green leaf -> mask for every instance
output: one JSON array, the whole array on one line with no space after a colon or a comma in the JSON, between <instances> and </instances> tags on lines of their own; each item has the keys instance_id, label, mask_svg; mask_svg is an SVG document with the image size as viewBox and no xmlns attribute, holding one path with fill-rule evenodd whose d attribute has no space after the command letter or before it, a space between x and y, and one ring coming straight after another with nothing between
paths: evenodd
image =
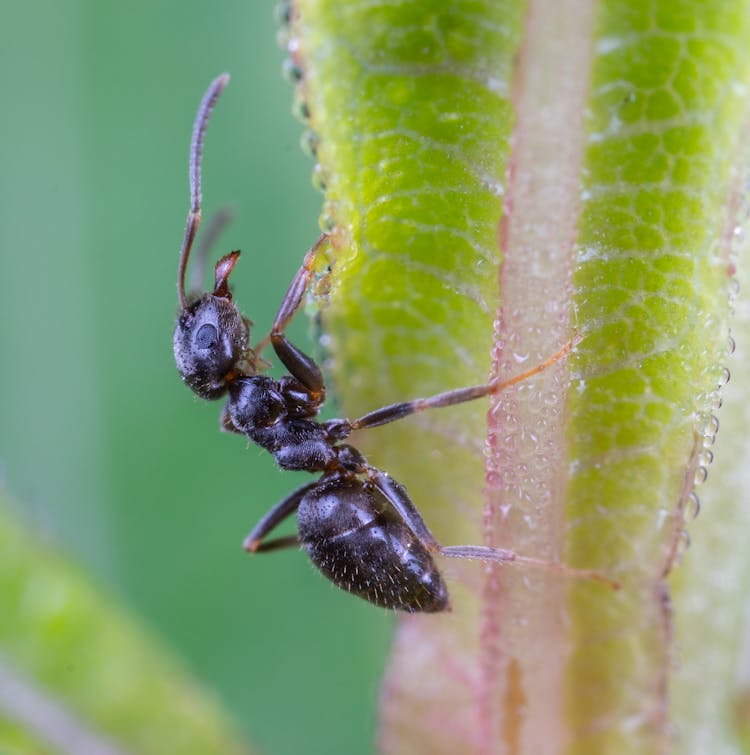
<instances>
[{"instance_id":1,"label":"green leaf","mask_svg":"<svg viewBox=\"0 0 750 755\"><path fill-rule=\"evenodd\" d=\"M45 753L49 752L100 753L244 753L248 750L208 692L191 679L182 665L163 647L76 568L46 543L39 542L17 519L7 500L0 496L0 594L3 600L0 615L0 752Z\"/></svg>"},{"instance_id":2,"label":"green leaf","mask_svg":"<svg viewBox=\"0 0 750 755\"><path fill-rule=\"evenodd\" d=\"M710 741L714 752L737 748L731 670L738 660L749 548L739 472L750 451L745 440L711 489L722 507L691 528L696 547L683 555L685 517L695 508L694 486L708 466L728 348L729 310L743 215L742 187L749 161L741 138L747 122L750 75L750 4L743 2L609 0L605 2L346 2L298 0L289 48L305 75L299 87L317 143L317 176L327 193L321 225L332 230L334 257L323 309L334 371L346 412L354 416L386 403L516 374L554 354L576 330L582 339L572 358L484 403L442 410L358 438L372 461L403 481L442 543L493 543L526 555L598 570L623 581L619 592L547 571L446 563L454 602L451 615L401 619L382 698L381 745L388 752L656 752L682 731L688 751ZM732 436L743 438L744 413L731 416ZM713 690L712 704L702 703L704 684Z\"/></svg>"}]
</instances>

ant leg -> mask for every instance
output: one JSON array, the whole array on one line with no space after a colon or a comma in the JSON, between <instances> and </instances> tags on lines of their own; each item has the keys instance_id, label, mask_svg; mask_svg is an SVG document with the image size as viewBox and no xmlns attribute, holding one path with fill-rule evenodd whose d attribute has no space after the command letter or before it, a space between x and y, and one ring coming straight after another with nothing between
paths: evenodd
<instances>
[{"instance_id":1,"label":"ant leg","mask_svg":"<svg viewBox=\"0 0 750 755\"><path fill-rule=\"evenodd\" d=\"M211 82L200 104L194 124L191 142L189 175L191 203L187 218L186 228L179 259L177 287L179 302L182 310L187 309L187 298L185 290L185 279L187 265L191 249L201 221L201 163L205 133L209 118L219 96L229 81L229 74L223 74Z\"/></svg>"},{"instance_id":2,"label":"ant leg","mask_svg":"<svg viewBox=\"0 0 750 755\"><path fill-rule=\"evenodd\" d=\"M580 342L580 337L576 337L566 343L560 350L538 365L505 381L495 381L485 384L456 389L440 393L428 398L421 398L410 401L393 404L374 410L351 422L350 426L352 430L374 427L389 423L410 415L434 408L450 406L490 395L494 395L547 369L563 359Z\"/></svg>"},{"instance_id":3,"label":"ant leg","mask_svg":"<svg viewBox=\"0 0 750 755\"><path fill-rule=\"evenodd\" d=\"M429 551L445 557L516 564L529 567L540 568L574 578L599 582L613 589L619 589L619 583L594 570L578 569L556 562L519 555L512 550L483 546L466 545L452 546L443 546L436 539L427 526L417 508L402 485L391 478L385 472L369 466L367 473L373 483L394 507L401 518L424 547Z\"/></svg>"},{"instance_id":4,"label":"ant leg","mask_svg":"<svg viewBox=\"0 0 750 755\"><path fill-rule=\"evenodd\" d=\"M235 426L231 418L228 406L225 405L220 416L220 429L222 432L233 433L244 435L244 433Z\"/></svg>"},{"instance_id":5,"label":"ant leg","mask_svg":"<svg viewBox=\"0 0 750 755\"><path fill-rule=\"evenodd\" d=\"M580 569L568 566L562 563L522 556L511 550L486 546L470 546L440 546L438 552L445 557L497 562L498 563L513 563L534 568L541 568L575 578L593 581L603 584L615 590L619 590L621 586L618 581L609 578L594 570Z\"/></svg>"},{"instance_id":6,"label":"ant leg","mask_svg":"<svg viewBox=\"0 0 750 755\"><path fill-rule=\"evenodd\" d=\"M297 311L312 280L314 263L318 252L329 240L328 234L323 233L305 255L302 265L294 277L283 299L273 324L270 335L255 348L256 356L270 342L280 360L293 376L311 393L313 398L318 404L322 403L325 393L325 385L321 371L315 361L289 342L284 332Z\"/></svg>"},{"instance_id":7,"label":"ant leg","mask_svg":"<svg viewBox=\"0 0 750 755\"><path fill-rule=\"evenodd\" d=\"M285 549L289 547L298 547L300 542L298 536L292 535L288 536L284 536L259 544L257 548L253 551L248 551L254 553L265 553L273 551Z\"/></svg>"},{"instance_id":8,"label":"ant leg","mask_svg":"<svg viewBox=\"0 0 750 755\"><path fill-rule=\"evenodd\" d=\"M242 548L251 553L273 550L297 544L297 536L286 536L262 543L263 539L285 519L296 511L306 493L319 483L316 481L303 486L295 491L272 507L260 520L244 540Z\"/></svg>"},{"instance_id":9,"label":"ant leg","mask_svg":"<svg viewBox=\"0 0 750 755\"><path fill-rule=\"evenodd\" d=\"M430 530L413 502L406 491L405 487L384 472L374 467L366 467L366 473L373 484L393 506L401 518L423 546L432 552L439 552L442 547Z\"/></svg>"}]
</instances>

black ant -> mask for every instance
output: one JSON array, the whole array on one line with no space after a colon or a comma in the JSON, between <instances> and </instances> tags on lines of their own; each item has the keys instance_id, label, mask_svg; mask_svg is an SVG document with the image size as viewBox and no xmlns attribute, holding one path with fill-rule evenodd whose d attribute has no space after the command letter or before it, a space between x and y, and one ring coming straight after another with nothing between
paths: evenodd
<instances>
[{"instance_id":1,"label":"black ant","mask_svg":"<svg viewBox=\"0 0 750 755\"><path fill-rule=\"evenodd\" d=\"M201 399L228 397L221 418L223 429L243 435L270 452L282 469L321 473L320 479L299 488L274 506L257 524L244 541L244 548L252 554L301 545L321 572L338 586L380 606L412 612L439 612L448 608L448 592L432 555L549 567L567 574L608 582L597 574L518 555L511 551L482 546L443 546L435 539L404 487L385 472L371 465L357 449L343 442L353 430L377 427L428 409L449 406L495 394L552 366L573 349L571 341L545 362L509 380L468 387L382 407L355 420L337 419L321 422L315 419L325 399L325 383L318 364L287 340L285 332L312 281L316 254L329 238L323 233L307 253L282 302L269 335L254 349L250 347L250 321L241 315L227 283L240 253L234 250L216 263L213 292L186 295L185 278L189 255L201 218L201 160L206 126L213 107L229 79L226 73L212 81L201 102L194 125L190 157L191 204L179 261L177 289L181 309L174 334L174 357L182 379ZM269 342L289 373L278 380L259 374L266 365L259 354ZM265 539L279 524L296 511L299 535Z\"/></svg>"}]
</instances>

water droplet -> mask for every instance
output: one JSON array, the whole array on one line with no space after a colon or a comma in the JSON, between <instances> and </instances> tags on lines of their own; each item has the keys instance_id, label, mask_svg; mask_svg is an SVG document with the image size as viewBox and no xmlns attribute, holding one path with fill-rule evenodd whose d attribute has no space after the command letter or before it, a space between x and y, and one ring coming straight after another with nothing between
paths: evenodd
<instances>
[{"instance_id":1,"label":"water droplet","mask_svg":"<svg viewBox=\"0 0 750 755\"><path fill-rule=\"evenodd\" d=\"M698 457L698 462L700 466L706 467L710 465L713 461L714 456L712 451L708 448L704 448L701 452Z\"/></svg>"},{"instance_id":2,"label":"water droplet","mask_svg":"<svg viewBox=\"0 0 750 755\"><path fill-rule=\"evenodd\" d=\"M695 470L694 481L695 485L699 485L704 483L706 481L708 474L707 467L699 465Z\"/></svg>"},{"instance_id":3,"label":"water droplet","mask_svg":"<svg viewBox=\"0 0 750 755\"><path fill-rule=\"evenodd\" d=\"M300 143L302 151L309 156L316 157L319 144L319 137L312 129L305 129L301 136Z\"/></svg>"},{"instance_id":4,"label":"water droplet","mask_svg":"<svg viewBox=\"0 0 750 755\"><path fill-rule=\"evenodd\" d=\"M718 432L719 428L719 420L715 415L711 415L711 416L708 422L708 430L707 435L715 437Z\"/></svg>"},{"instance_id":5,"label":"water droplet","mask_svg":"<svg viewBox=\"0 0 750 755\"><path fill-rule=\"evenodd\" d=\"M719 387L722 387L728 383L730 379L731 374L728 368L724 367L721 372L718 383Z\"/></svg>"},{"instance_id":6,"label":"water droplet","mask_svg":"<svg viewBox=\"0 0 750 755\"><path fill-rule=\"evenodd\" d=\"M282 76L288 81L292 83L297 83L303 79L303 68L291 58L285 58L282 64Z\"/></svg>"},{"instance_id":7,"label":"water droplet","mask_svg":"<svg viewBox=\"0 0 750 755\"><path fill-rule=\"evenodd\" d=\"M320 215L318 219L319 226L321 230L326 233L330 233L334 230L335 226L335 221L334 217L330 214L324 211Z\"/></svg>"},{"instance_id":8,"label":"water droplet","mask_svg":"<svg viewBox=\"0 0 750 755\"><path fill-rule=\"evenodd\" d=\"M500 486L501 481L501 477L497 471L492 470L487 473L486 478L486 485L491 488L495 488Z\"/></svg>"},{"instance_id":9,"label":"water droplet","mask_svg":"<svg viewBox=\"0 0 750 755\"><path fill-rule=\"evenodd\" d=\"M728 352L729 354L733 354L735 350L736 346L736 344L734 338L730 335L728 338L727 344L728 348Z\"/></svg>"},{"instance_id":10,"label":"water droplet","mask_svg":"<svg viewBox=\"0 0 750 755\"><path fill-rule=\"evenodd\" d=\"M678 534L678 538L675 550L675 564L680 564L691 543L690 536L686 529L682 529Z\"/></svg>"},{"instance_id":11,"label":"water droplet","mask_svg":"<svg viewBox=\"0 0 750 755\"><path fill-rule=\"evenodd\" d=\"M657 512L657 528L660 530L663 526L665 522L669 521L672 515L670 511L662 507L660 507Z\"/></svg>"},{"instance_id":12,"label":"water droplet","mask_svg":"<svg viewBox=\"0 0 750 755\"><path fill-rule=\"evenodd\" d=\"M277 24L281 26L287 26L291 23L293 11L293 5L291 0L281 0L276 5L274 9L274 16Z\"/></svg>"},{"instance_id":13,"label":"water droplet","mask_svg":"<svg viewBox=\"0 0 750 755\"><path fill-rule=\"evenodd\" d=\"M298 53L301 47L299 38L295 36L291 36L286 46L286 50L292 55Z\"/></svg>"},{"instance_id":14,"label":"water droplet","mask_svg":"<svg viewBox=\"0 0 750 755\"><path fill-rule=\"evenodd\" d=\"M491 193L497 197L503 197L504 193L504 188L503 184L499 181L494 179L486 178L483 182L485 186L489 189Z\"/></svg>"},{"instance_id":15,"label":"water droplet","mask_svg":"<svg viewBox=\"0 0 750 755\"><path fill-rule=\"evenodd\" d=\"M322 192L326 191L327 181L324 168L320 163L317 163L313 169L312 178L312 183L315 188Z\"/></svg>"},{"instance_id":16,"label":"water droplet","mask_svg":"<svg viewBox=\"0 0 750 755\"><path fill-rule=\"evenodd\" d=\"M700 501L698 496L693 490L688 497L685 508L684 515L685 521L689 523L695 521L700 512Z\"/></svg>"},{"instance_id":17,"label":"water droplet","mask_svg":"<svg viewBox=\"0 0 750 755\"><path fill-rule=\"evenodd\" d=\"M717 411L721 408L723 401L721 394L719 390L715 390L706 396L706 402L710 407L712 411Z\"/></svg>"},{"instance_id":18,"label":"water droplet","mask_svg":"<svg viewBox=\"0 0 750 755\"><path fill-rule=\"evenodd\" d=\"M295 92L292 110L293 115L299 120L305 123L310 119L310 112L309 107L299 89L296 89Z\"/></svg>"}]
</instances>

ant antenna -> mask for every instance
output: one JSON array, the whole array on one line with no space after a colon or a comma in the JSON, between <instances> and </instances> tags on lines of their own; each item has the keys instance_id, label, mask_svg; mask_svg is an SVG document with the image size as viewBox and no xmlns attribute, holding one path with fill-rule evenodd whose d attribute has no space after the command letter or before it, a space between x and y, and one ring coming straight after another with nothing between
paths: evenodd
<instances>
[{"instance_id":1,"label":"ant antenna","mask_svg":"<svg viewBox=\"0 0 750 755\"><path fill-rule=\"evenodd\" d=\"M193 129L190 152L189 173L191 203L187 218L187 223L179 260L177 288L179 303L183 310L187 308L187 299L185 289L185 275L191 248L201 221L201 163L205 133L209 118L219 96L230 80L229 74L224 73L212 81L201 102L196 117Z\"/></svg>"},{"instance_id":2,"label":"ant antenna","mask_svg":"<svg viewBox=\"0 0 750 755\"><path fill-rule=\"evenodd\" d=\"M190 277L190 292L200 294L205 288L208 270L208 261L210 252L218 238L232 220L235 213L233 208L229 206L222 208L209 219L208 225L204 229L201 240L193 256L192 270Z\"/></svg>"}]
</instances>

